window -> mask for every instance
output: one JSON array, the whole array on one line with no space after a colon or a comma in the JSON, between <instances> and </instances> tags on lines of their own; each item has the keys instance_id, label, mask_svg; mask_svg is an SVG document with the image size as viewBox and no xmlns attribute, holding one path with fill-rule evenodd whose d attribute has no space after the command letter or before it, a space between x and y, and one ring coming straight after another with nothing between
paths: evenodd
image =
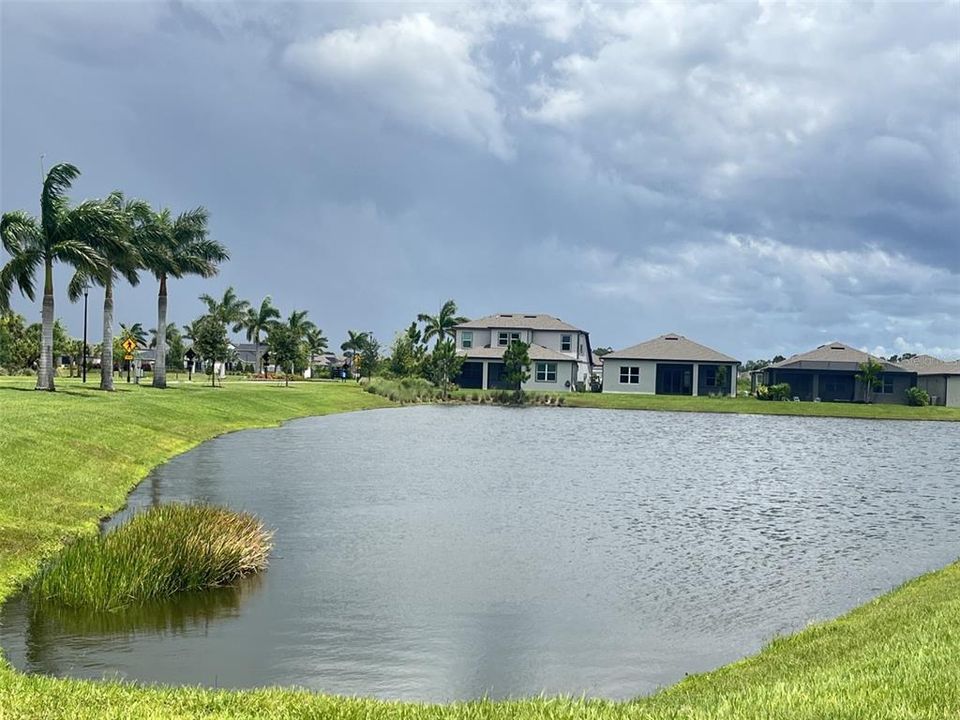
<instances>
[{"instance_id":1,"label":"window","mask_svg":"<svg viewBox=\"0 0 960 720\"><path fill-rule=\"evenodd\" d=\"M717 383L717 371L716 367L710 366L701 366L700 371L703 375L703 382L705 387L716 387Z\"/></svg>"},{"instance_id":2,"label":"window","mask_svg":"<svg viewBox=\"0 0 960 720\"><path fill-rule=\"evenodd\" d=\"M553 362L538 362L536 365L536 382L557 382L557 363Z\"/></svg>"},{"instance_id":3,"label":"window","mask_svg":"<svg viewBox=\"0 0 960 720\"><path fill-rule=\"evenodd\" d=\"M520 338L520 332L504 332L502 331L498 333L498 345L505 346L509 343L515 342L519 342Z\"/></svg>"},{"instance_id":4,"label":"window","mask_svg":"<svg viewBox=\"0 0 960 720\"><path fill-rule=\"evenodd\" d=\"M572 339L571 335L561 335L561 351L566 352L571 351L572 343Z\"/></svg>"},{"instance_id":5,"label":"window","mask_svg":"<svg viewBox=\"0 0 960 720\"><path fill-rule=\"evenodd\" d=\"M473 339L473 335L472 331L463 331L461 335L461 346L464 348L472 348Z\"/></svg>"},{"instance_id":6,"label":"window","mask_svg":"<svg viewBox=\"0 0 960 720\"><path fill-rule=\"evenodd\" d=\"M893 394L894 390L894 382L892 378L885 375L880 378L875 392L879 394Z\"/></svg>"},{"instance_id":7,"label":"window","mask_svg":"<svg viewBox=\"0 0 960 720\"><path fill-rule=\"evenodd\" d=\"M640 366L621 366L620 371L620 384L639 384L640 380Z\"/></svg>"}]
</instances>

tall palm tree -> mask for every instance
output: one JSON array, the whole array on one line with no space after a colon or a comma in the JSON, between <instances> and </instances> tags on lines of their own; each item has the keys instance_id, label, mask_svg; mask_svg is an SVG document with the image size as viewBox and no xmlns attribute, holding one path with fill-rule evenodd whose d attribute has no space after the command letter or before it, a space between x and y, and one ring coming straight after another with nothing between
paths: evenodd
<instances>
[{"instance_id":1,"label":"tall palm tree","mask_svg":"<svg viewBox=\"0 0 960 720\"><path fill-rule=\"evenodd\" d=\"M318 354L324 351L328 348L328 339L323 334L321 328L313 327L308 330L304 336L304 342L308 350L309 360L308 364L312 367L314 355Z\"/></svg>"},{"instance_id":2,"label":"tall palm tree","mask_svg":"<svg viewBox=\"0 0 960 720\"><path fill-rule=\"evenodd\" d=\"M140 247L149 241L149 235L153 227L152 222L153 214L147 202L136 199L126 200L122 192L116 190L106 198L105 203L114 208L118 217L117 230L112 237L100 236L91 244L103 257L106 263L101 272L92 274L80 269L75 273L68 288L68 297L73 302L78 301L89 281L104 287L103 324L103 337L101 345L101 369L100 389L110 391L114 389L112 372L104 372L103 368L113 368L113 289L116 278L122 277L134 286L139 284L138 271L141 267Z\"/></svg>"},{"instance_id":3,"label":"tall palm tree","mask_svg":"<svg viewBox=\"0 0 960 720\"><path fill-rule=\"evenodd\" d=\"M259 353L260 339L261 333L267 331L271 322L280 318L280 311L273 306L271 296L267 295L262 301L259 307L252 306L248 308L243 324L246 331L246 339L255 343L255 356L259 365L259 372L263 374L263 360Z\"/></svg>"},{"instance_id":4,"label":"tall palm tree","mask_svg":"<svg viewBox=\"0 0 960 720\"><path fill-rule=\"evenodd\" d=\"M14 285L32 302L35 298L35 277L41 266L43 270L43 284L41 346L36 389L55 391L53 353L54 305L53 266L59 261L94 274L102 271L106 261L91 245L93 238L114 236L117 220L113 208L101 201L87 201L71 209L66 193L81 172L69 163L60 163L51 168L43 183L40 202L41 212L39 220L23 211L5 212L0 220L0 237L4 249L11 258L0 272L0 310L8 309Z\"/></svg>"},{"instance_id":5,"label":"tall palm tree","mask_svg":"<svg viewBox=\"0 0 960 720\"><path fill-rule=\"evenodd\" d=\"M351 330L348 330L348 338L345 342L341 344L341 350L345 352L357 353L362 351L366 344L369 338L369 332L359 332Z\"/></svg>"},{"instance_id":6,"label":"tall palm tree","mask_svg":"<svg viewBox=\"0 0 960 720\"><path fill-rule=\"evenodd\" d=\"M145 267L154 274L159 283L156 358L152 386L159 388L166 388L166 344L167 278L180 278L186 275L196 275L207 278L217 274L219 263L229 259L226 247L208 237L208 213L203 207L183 213L174 219L166 208L154 217L155 231L152 240L142 252Z\"/></svg>"},{"instance_id":7,"label":"tall palm tree","mask_svg":"<svg viewBox=\"0 0 960 720\"><path fill-rule=\"evenodd\" d=\"M424 313L418 314L418 321L424 322L423 341L427 342L432 338L436 338L437 345L447 337L454 338L455 334L454 327L469 320L465 317L458 316L456 303L452 300L448 300L442 306L438 315L434 316Z\"/></svg>"},{"instance_id":8,"label":"tall palm tree","mask_svg":"<svg viewBox=\"0 0 960 720\"><path fill-rule=\"evenodd\" d=\"M234 333L243 329L247 311L250 309L250 303L238 297L233 287L229 286L225 291L221 299L217 299L207 294L202 294L199 299L206 304L210 315L218 319L226 326L230 326Z\"/></svg>"}]
</instances>

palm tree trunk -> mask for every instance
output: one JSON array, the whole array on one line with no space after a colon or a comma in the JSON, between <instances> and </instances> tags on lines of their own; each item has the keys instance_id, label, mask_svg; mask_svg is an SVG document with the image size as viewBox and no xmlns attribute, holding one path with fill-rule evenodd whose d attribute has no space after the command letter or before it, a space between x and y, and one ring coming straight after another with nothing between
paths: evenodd
<instances>
[{"instance_id":1,"label":"palm tree trunk","mask_svg":"<svg viewBox=\"0 0 960 720\"><path fill-rule=\"evenodd\" d=\"M260 370L260 374L263 374L263 365L262 360L260 356L259 349L259 330L255 336L255 367L259 366Z\"/></svg>"},{"instance_id":2,"label":"palm tree trunk","mask_svg":"<svg viewBox=\"0 0 960 720\"><path fill-rule=\"evenodd\" d=\"M105 290L103 310L103 325L101 349L101 369L100 390L114 391L113 372L113 336L112 329L114 309L113 303L112 278L108 276L105 286Z\"/></svg>"},{"instance_id":3,"label":"palm tree trunk","mask_svg":"<svg viewBox=\"0 0 960 720\"><path fill-rule=\"evenodd\" d=\"M41 350L38 367L38 372L36 390L54 391L53 362L54 349L53 344L54 308L52 261L47 259L45 267L44 294L42 304L42 321Z\"/></svg>"},{"instance_id":4,"label":"palm tree trunk","mask_svg":"<svg viewBox=\"0 0 960 720\"><path fill-rule=\"evenodd\" d=\"M166 338L167 316L167 299L166 276L161 274L158 298L158 318L155 357L152 386L156 388L166 388Z\"/></svg>"}]
</instances>

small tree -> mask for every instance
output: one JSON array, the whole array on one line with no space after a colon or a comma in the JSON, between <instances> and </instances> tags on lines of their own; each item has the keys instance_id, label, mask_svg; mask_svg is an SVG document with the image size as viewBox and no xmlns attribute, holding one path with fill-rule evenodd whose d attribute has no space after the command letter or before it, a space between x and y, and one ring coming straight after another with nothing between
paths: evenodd
<instances>
[{"instance_id":1,"label":"small tree","mask_svg":"<svg viewBox=\"0 0 960 720\"><path fill-rule=\"evenodd\" d=\"M359 351L359 357L361 362L359 368L359 375L371 377L377 372L380 362L380 345L372 333L366 333L366 339Z\"/></svg>"},{"instance_id":2,"label":"small tree","mask_svg":"<svg viewBox=\"0 0 960 720\"><path fill-rule=\"evenodd\" d=\"M298 366L302 366L306 359L306 346L296 328L284 323L274 323L270 328L267 340L268 350L274 364L279 368L284 368L285 387L289 385L289 376L291 371Z\"/></svg>"},{"instance_id":3,"label":"small tree","mask_svg":"<svg viewBox=\"0 0 960 720\"><path fill-rule=\"evenodd\" d=\"M192 334L195 351L205 360L211 362L212 366L211 378L212 386L216 387L216 379L217 375L215 362L225 363L229 350L226 326L218 317L211 315L206 315L194 323Z\"/></svg>"},{"instance_id":4,"label":"small tree","mask_svg":"<svg viewBox=\"0 0 960 720\"><path fill-rule=\"evenodd\" d=\"M864 402L870 403L872 399L872 394L881 384L881 378L883 371L883 366L872 358L870 358L866 361L859 364L859 371L855 376L856 380L862 384L864 392Z\"/></svg>"},{"instance_id":5,"label":"small tree","mask_svg":"<svg viewBox=\"0 0 960 720\"><path fill-rule=\"evenodd\" d=\"M389 372L398 377L410 377L419 375L421 371L421 365L423 361L423 355L422 346L416 343L413 336L408 330L397 334L391 349L391 353L388 363Z\"/></svg>"},{"instance_id":6,"label":"small tree","mask_svg":"<svg viewBox=\"0 0 960 720\"><path fill-rule=\"evenodd\" d=\"M515 341L508 347L503 356L504 364L504 378L514 391L514 398L517 403L521 403L524 398L522 384L529 380L529 345L519 341Z\"/></svg>"},{"instance_id":7,"label":"small tree","mask_svg":"<svg viewBox=\"0 0 960 720\"><path fill-rule=\"evenodd\" d=\"M450 383L460 372L466 358L457 354L455 343L451 338L439 342L425 361L425 370L429 380L440 388L442 399L447 400Z\"/></svg>"}]
</instances>

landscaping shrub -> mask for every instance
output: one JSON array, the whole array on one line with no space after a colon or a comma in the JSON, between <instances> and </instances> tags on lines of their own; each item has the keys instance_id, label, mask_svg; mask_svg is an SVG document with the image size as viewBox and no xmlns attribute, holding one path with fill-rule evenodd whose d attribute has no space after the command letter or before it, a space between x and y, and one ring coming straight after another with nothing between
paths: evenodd
<instances>
[{"instance_id":1,"label":"landscaping shrub","mask_svg":"<svg viewBox=\"0 0 960 720\"><path fill-rule=\"evenodd\" d=\"M254 515L206 505L170 504L152 508L133 517L130 521L101 536L83 538L69 545L64 552L42 570L31 590L38 601L56 603L62 606L110 612L149 600L167 597L177 593L230 585L245 575L263 570L267 565L272 535Z\"/></svg>"},{"instance_id":2,"label":"landscaping shrub","mask_svg":"<svg viewBox=\"0 0 960 720\"><path fill-rule=\"evenodd\" d=\"M757 389L757 398L763 400L779 401L791 399L791 386L787 383L780 383L768 386L760 385Z\"/></svg>"},{"instance_id":3,"label":"landscaping shrub","mask_svg":"<svg viewBox=\"0 0 960 720\"><path fill-rule=\"evenodd\" d=\"M908 405L921 407L930 405L930 397L927 391L918 387L912 387L905 390L906 400Z\"/></svg>"}]
</instances>

